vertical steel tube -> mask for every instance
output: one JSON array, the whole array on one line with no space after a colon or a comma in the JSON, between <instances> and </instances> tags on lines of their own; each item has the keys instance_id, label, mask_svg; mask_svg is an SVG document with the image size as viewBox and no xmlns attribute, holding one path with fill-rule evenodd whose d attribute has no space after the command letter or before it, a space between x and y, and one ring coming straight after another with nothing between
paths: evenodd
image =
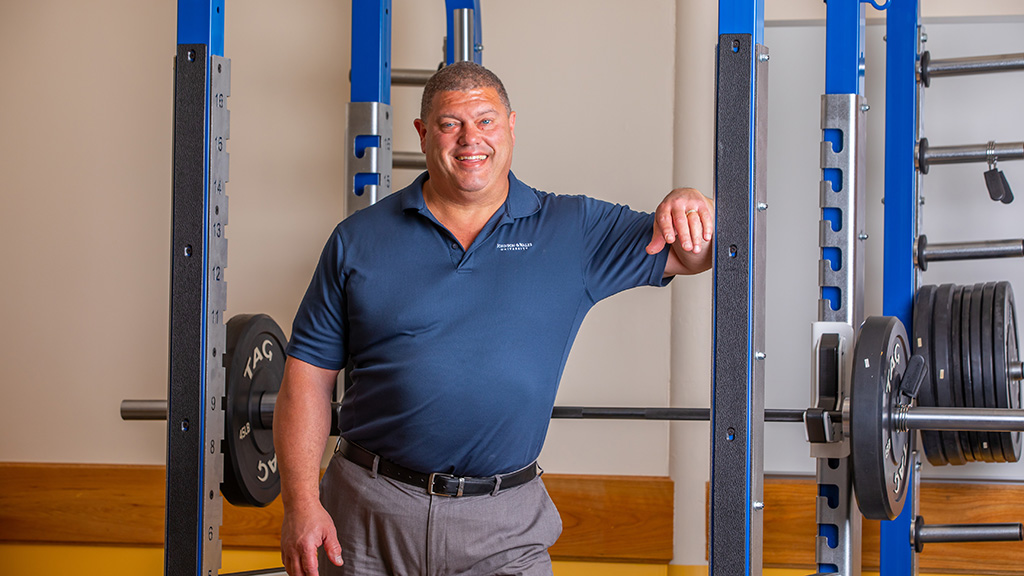
<instances>
[{"instance_id":1,"label":"vertical steel tube","mask_svg":"<svg viewBox=\"0 0 1024 576\"><path fill-rule=\"evenodd\" d=\"M453 40L455 52L455 62L474 61L474 13L473 9L465 8L454 10L454 36Z\"/></svg>"}]
</instances>

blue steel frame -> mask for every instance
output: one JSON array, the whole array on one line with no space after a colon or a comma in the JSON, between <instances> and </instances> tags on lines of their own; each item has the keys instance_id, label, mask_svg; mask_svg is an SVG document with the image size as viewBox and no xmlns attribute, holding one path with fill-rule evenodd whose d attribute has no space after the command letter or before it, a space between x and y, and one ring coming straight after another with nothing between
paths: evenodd
<instances>
[{"instance_id":1,"label":"blue steel frame","mask_svg":"<svg viewBox=\"0 0 1024 576\"><path fill-rule=\"evenodd\" d=\"M717 202L714 307L715 328L711 422L711 480L709 532L709 574L761 574L761 522L759 500L763 498L763 444L763 370L756 355L763 345L763 279L756 255L763 247L763 212L758 210L759 196L763 198L763 158L755 158L763 131L764 110L758 111L759 89L765 90L766 76L758 77L759 64L766 73L766 59L760 59L764 34L764 0L722 0L719 4L716 135L719 150L716 159L716 196Z\"/></svg>"},{"instance_id":2,"label":"blue steel frame","mask_svg":"<svg viewBox=\"0 0 1024 576\"><path fill-rule=\"evenodd\" d=\"M351 102L378 102L390 105L391 76L391 0L357 0L352 3L351 66Z\"/></svg>"},{"instance_id":3,"label":"blue steel frame","mask_svg":"<svg viewBox=\"0 0 1024 576\"><path fill-rule=\"evenodd\" d=\"M917 90L916 71L918 56L919 18L919 0L898 0L888 8L886 27L886 115L884 232L885 236L883 271L883 315L898 317L911 332L913 301L917 283L917 269L913 261L913 248L916 236L916 189L917 175L915 157L917 138ZM905 505L900 516L894 520L881 522L880 563L882 575L912 574L914 569L913 551L909 539L912 521L912 506ZM905 502L914 502L914 466L909 466L910 474L906 480L908 488Z\"/></svg>"},{"instance_id":4,"label":"blue steel frame","mask_svg":"<svg viewBox=\"0 0 1024 576\"><path fill-rule=\"evenodd\" d=\"M391 82L392 5L391 0L358 0L352 3L351 72L350 103L379 104L371 109L384 110L381 121L387 126L378 126L375 132L351 134L355 157L363 158L367 148L380 148L390 146L393 120L386 108L390 106ZM454 34L455 24L454 11L460 9L473 9L474 61L480 65L482 58L479 48L482 36L481 15L479 0L446 0L447 44L446 65L454 62ZM360 197L367 186L378 186L386 182L382 193L390 192L391 166L377 166L370 171L353 173L352 192ZM354 126L350 116L349 127ZM381 134L387 134L383 140Z\"/></svg>"},{"instance_id":5,"label":"blue steel frame","mask_svg":"<svg viewBox=\"0 0 1024 576\"><path fill-rule=\"evenodd\" d=\"M179 0L177 5L178 9L177 18L177 44L206 44L209 55L224 56L224 0Z\"/></svg>"},{"instance_id":6,"label":"blue steel frame","mask_svg":"<svg viewBox=\"0 0 1024 576\"><path fill-rule=\"evenodd\" d=\"M391 0L362 0L353 2L352 23L351 80L351 102L378 102L390 105L391 77ZM474 43L480 45L482 41L481 13L479 0L446 0L447 43L446 64L454 62L454 17L454 9L474 9ZM474 49L474 62L482 64L481 51Z\"/></svg>"},{"instance_id":7,"label":"blue steel frame","mask_svg":"<svg viewBox=\"0 0 1024 576\"><path fill-rule=\"evenodd\" d=\"M219 473L208 469L212 461L206 455L209 440L213 455L221 440L207 437L208 418L217 412L216 406L207 411L209 394L219 395L211 381L207 355L212 339L223 339L223 333L216 330L216 322L223 323L223 281L210 275L211 257L225 248L223 244L211 245L210 207L212 203L210 186L211 162L211 58L224 56L224 0L180 0L177 5L177 57L175 87L175 124L171 282L171 325L168 398L167 499L165 529L165 574L169 576L216 574L221 558L212 558L213 549L219 553L220 499L206 496L219 492Z\"/></svg>"},{"instance_id":8,"label":"blue steel frame","mask_svg":"<svg viewBox=\"0 0 1024 576\"><path fill-rule=\"evenodd\" d=\"M482 46L481 25L481 13L479 0L446 0L447 29L446 58L446 64L450 64L454 62L455 58L455 48L453 39L455 38L455 21L453 17L454 11L458 9L472 9L474 21L474 39L473 60L478 64L482 64L482 57L481 50L475 49L479 46Z\"/></svg>"}]
</instances>

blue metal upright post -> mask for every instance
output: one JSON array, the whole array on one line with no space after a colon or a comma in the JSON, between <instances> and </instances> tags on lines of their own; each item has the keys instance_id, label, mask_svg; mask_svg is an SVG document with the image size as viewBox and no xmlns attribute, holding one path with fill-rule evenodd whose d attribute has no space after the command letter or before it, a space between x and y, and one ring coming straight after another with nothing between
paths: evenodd
<instances>
[{"instance_id":1,"label":"blue metal upright post","mask_svg":"<svg viewBox=\"0 0 1024 576\"><path fill-rule=\"evenodd\" d=\"M223 316L226 305L225 285L227 202L226 198L228 118L226 104L230 83L230 61L224 58L224 0L181 0L178 4L178 31L175 73L170 329L165 540L165 576L213 576L219 572L221 553L220 528L222 513L220 486L223 475L222 443L224 436L224 370L221 357L226 350L226 332Z\"/></svg>"},{"instance_id":2,"label":"blue metal upright post","mask_svg":"<svg viewBox=\"0 0 1024 576\"><path fill-rule=\"evenodd\" d=\"M471 60L482 65L482 37L480 0L446 0L447 30L446 53L446 65L462 60ZM460 43L456 40L461 39L459 16L463 15L471 18L470 26L464 27L471 30L467 48L470 53L466 59L465 54L459 55Z\"/></svg>"},{"instance_id":3,"label":"blue metal upright post","mask_svg":"<svg viewBox=\"0 0 1024 576\"><path fill-rule=\"evenodd\" d=\"M391 81L391 0L361 0L352 3L351 90L348 114L347 146L348 150L347 175L347 213L351 214L391 194L392 144L392 120L390 103Z\"/></svg>"},{"instance_id":4,"label":"blue metal upright post","mask_svg":"<svg viewBox=\"0 0 1024 576\"><path fill-rule=\"evenodd\" d=\"M919 0L899 0L892 3L888 10L886 26L886 114L884 231L885 239L883 270L883 314L898 317L912 334L912 311L917 279L917 269L913 260L913 249L916 237L917 176L915 154L918 134L917 107L917 67L919 39ZM894 520L881 522L880 567L882 576L914 574L914 555L909 536L913 520L912 506L904 506L901 515ZM910 465L906 501L914 502L914 467Z\"/></svg>"},{"instance_id":5,"label":"blue metal upright post","mask_svg":"<svg viewBox=\"0 0 1024 576\"><path fill-rule=\"evenodd\" d=\"M764 351L764 290L767 120L767 50L763 45L763 2L759 0L723 0L719 6L719 34L717 54L716 169L716 231L714 275L714 358L711 421L711 476L709 536L709 570L712 575L762 574L763 497Z\"/></svg>"}]
</instances>

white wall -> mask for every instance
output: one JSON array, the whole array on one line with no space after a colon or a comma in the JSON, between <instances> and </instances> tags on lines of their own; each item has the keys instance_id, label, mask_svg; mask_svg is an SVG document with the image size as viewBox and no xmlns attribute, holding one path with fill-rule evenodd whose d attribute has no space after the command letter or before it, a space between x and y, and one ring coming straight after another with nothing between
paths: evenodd
<instances>
[{"instance_id":1,"label":"white wall","mask_svg":"<svg viewBox=\"0 0 1024 576\"><path fill-rule=\"evenodd\" d=\"M6 410L0 421L0 461L162 463L165 449L163 424L120 421L117 409L122 398L166 398L173 75L176 2L144 3L110 0L85 4L51 0L0 6L0 119L0 185L5 201L0 231L6 280L0 290L6 335L1 349ZM225 55L232 59L229 219L228 313L268 312L289 332L291 320L327 235L343 214L345 106L348 99L350 3L328 1L293 3L249 1L226 4ZM674 4L670 0L652 1L642 11L618 2L595 10L591 2L483 2L485 62L506 80L518 117L514 169L523 180L552 192L588 194L650 210L672 186ZM601 304L586 322L566 371L560 403L662 405L668 403L670 290L642 289ZM543 458L548 470L564 472L667 474L667 424L557 422ZM394 0L394 67L434 68L440 60L444 26L443 3ZM396 148L418 150L412 122L418 111L419 89L395 87Z\"/></svg>"},{"instance_id":2,"label":"white wall","mask_svg":"<svg viewBox=\"0 0 1024 576\"><path fill-rule=\"evenodd\" d=\"M166 396L171 153L175 2L41 0L0 6L0 170L2 270L0 313L6 332L0 347L0 387L5 397L0 425L0 461L163 463L164 426L119 420L120 399ZM514 169L526 182L557 193L585 193L649 210L670 187L691 184L712 192L715 3L662 0L623 2L483 1L485 62L506 80L518 118ZM295 3L248 0L227 5L226 55L232 59L230 207L229 314L262 311L274 316L287 330L324 240L343 210L345 104L348 99L350 3L324 0ZM766 43L771 50L769 133L769 274L768 407L804 406L808 397L809 333L816 298L818 101L823 87L823 5L819 2L768 1ZM648 405L706 405L710 355L709 278L677 280L671 290L642 289L616 297L595 309L581 331L558 398L561 404ZM706 425L554 421L543 461L550 472L672 474L677 483L677 564L702 563L707 446ZM1022 76L937 80L925 103L926 133L935 143L1024 139L1015 95L1020 93ZM1006 208L985 199L980 167L937 167L926 182L929 203L923 230L936 240L988 237L990 226L1015 237L1022 200ZM924 13L945 19L928 27L935 57L1020 51L1021 20L995 23L994 15L1024 12L1017 1L963 3L929 0ZM433 68L441 58L442 3L394 0L394 67ZM880 124L883 113L881 27L869 28L869 230L874 246L880 244ZM809 472L812 466L799 430L769 426L767 470ZM993 272L1020 283L1018 262L976 266L935 265L924 280L969 282ZM394 88L396 148L416 150L411 124L418 106L418 90ZM986 227L965 226L960 219L970 189L972 222L1000 221ZM1012 186L1024 177L1019 165L1004 163ZM869 292L868 311L881 307L877 291ZM877 280L878 260L869 260L869 282Z\"/></svg>"}]
</instances>

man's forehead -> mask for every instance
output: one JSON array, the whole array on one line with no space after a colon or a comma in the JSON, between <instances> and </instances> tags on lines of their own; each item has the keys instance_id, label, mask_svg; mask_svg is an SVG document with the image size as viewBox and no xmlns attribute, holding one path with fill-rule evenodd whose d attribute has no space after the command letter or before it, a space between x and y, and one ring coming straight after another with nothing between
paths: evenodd
<instances>
[{"instance_id":1,"label":"man's forehead","mask_svg":"<svg viewBox=\"0 0 1024 576\"><path fill-rule=\"evenodd\" d=\"M435 113L441 115L451 112L456 108L468 105L478 113L491 109L495 111L503 111L505 107L496 89L487 86L462 90L440 91L434 96L433 108Z\"/></svg>"}]
</instances>

